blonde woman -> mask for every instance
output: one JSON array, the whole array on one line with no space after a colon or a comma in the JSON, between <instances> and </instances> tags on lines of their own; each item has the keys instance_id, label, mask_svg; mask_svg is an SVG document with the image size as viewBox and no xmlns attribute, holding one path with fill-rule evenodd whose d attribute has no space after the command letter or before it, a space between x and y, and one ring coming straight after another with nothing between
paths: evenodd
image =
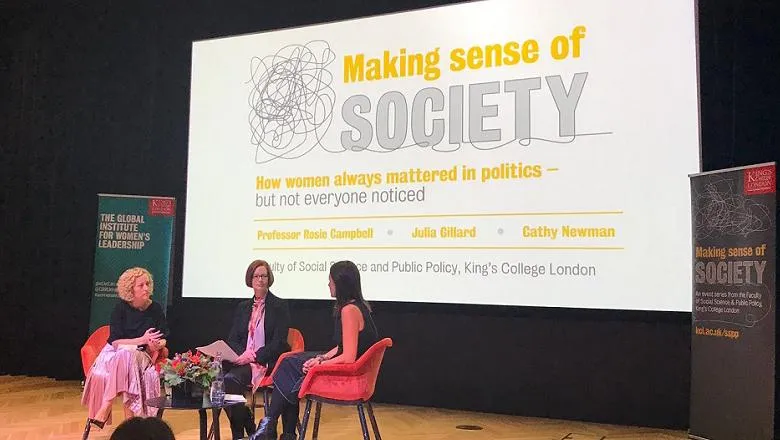
<instances>
[{"instance_id":1,"label":"blonde woman","mask_svg":"<svg viewBox=\"0 0 780 440\"><path fill-rule=\"evenodd\" d=\"M142 401L142 397L147 399L160 396L160 383L159 374L153 366L154 361L166 343L168 328L162 307L151 300L153 289L153 280L151 275L145 268L135 267L123 272L117 282L117 292L120 299L110 317L110 334L107 343L98 356L87 377L81 403L89 408L89 422L101 428L107 423L111 423L111 410L113 399L122 394L125 419L135 416L153 416L156 412L156 408L147 408Z\"/></svg>"}]
</instances>

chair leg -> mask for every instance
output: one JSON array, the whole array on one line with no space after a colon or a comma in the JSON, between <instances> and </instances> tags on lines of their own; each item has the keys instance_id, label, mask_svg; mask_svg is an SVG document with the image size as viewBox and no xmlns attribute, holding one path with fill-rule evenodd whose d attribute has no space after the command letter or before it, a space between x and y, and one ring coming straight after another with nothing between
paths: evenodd
<instances>
[{"instance_id":1,"label":"chair leg","mask_svg":"<svg viewBox=\"0 0 780 440\"><path fill-rule=\"evenodd\" d=\"M370 401L366 403L366 409L368 413L370 422L372 426L372 429L374 433L374 436L375 440L381 440L381 438L373 411L373 409Z\"/></svg>"},{"instance_id":2,"label":"chair leg","mask_svg":"<svg viewBox=\"0 0 780 440\"><path fill-rule=\"evenodd\" d=\"M306 430L311 409L312 401L307 398L305 407L303 420L299 431L299 435L298 440L304 440L305 438Z\"/></svg>"},{"instance_id":3,"label":"chair leg","mask_svg":"<svg viewBox=\"0 0 780 440\"><path fill-rule=\"evenodd\" d=\"M313 430L313 440L317 440L318 438L318 431L320 419L322 403L318 401L316 404L315 409L315 416Z\"/></svg>"},{"instance_id":4,"label":"chair leg","mask_svg":"<svg viewBox=\"0 0 780 440\"><path fill-rule=\"evenodd\" d=\"M88 439L91 427L91 424L89 419L88 417L84 430L82 438L82 440L86 440Z\"/></svg>"},{"instance_id":5,"label":"chair leg","mask_svg":"<svg viewBox=\"0 0 780 440\"><path fill-rule=\"evenodd\" d=\"M251 394L250 399L250 411L253 422L256 421L255 413L256 403L256 398L255 393L250 391Z\"/></svg>"},{"instance_id":6,"label":"chair leg","mask_svg":"<svg viewBox=\"0 0 780 440\"><path fill-rule=\"evenodd\" d=\"M144 371L139 364L138 371L140 383L141 405L141 409L143 417L148 417L148 410L146 404L146 389L144 375Z\"/></svg>"},{"instance_id":7,"label":"chair leg","mask_svg":"<svg viewBox=\"0 0 780 440\"><path fill-rule=\"evenodd\" d=\"M370 437L368 431L363 408L363 404L362 403L358 403L357 405L357 409L358 413L364 440L370 440Z\"/></svg>"},{"instance_id":8,"label":"chair leg","mask_svg":"<svg viewBox=\"0 0 780 440\"><path fill-rule=\"evenodd\" d=\"M270 402L269 389L267 388L263 388L263 397L264 413L264 417L268 417L268 409L270 406Z\"/></svg>"}]
</instances>

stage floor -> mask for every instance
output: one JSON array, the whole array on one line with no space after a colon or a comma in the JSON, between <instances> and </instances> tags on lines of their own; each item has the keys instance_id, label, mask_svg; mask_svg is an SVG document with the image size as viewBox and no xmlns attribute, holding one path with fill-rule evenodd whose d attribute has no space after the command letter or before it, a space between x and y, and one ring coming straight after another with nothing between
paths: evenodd
<instances>
[{"instance_id":1,"label":"stage floor","mask_svg":"<svg viewBox=\"0 0 780 440\"><path fill-rule=\"evenodd\" d=\"M383 439L437 440L443 439L492 440L514 439L525 440L651 440L687 439L686 432L545 419L394 405L374 404L375 416ZM81 386L78 381L56 381L48 378L13 376L0 376L0 440L67 439L80 439L86 419L86 410L80 404ZM320 425L319 438L341 440L362 438L356 409L324 405ZM164 418L172 427L178 440L195 440L199 439L197 411L166 411ZM101 430L93 426L90 436L92 440L108 440L114 428L123 418L121 403L117 401L114 406L114 425ZM230 432L227 419L224 414L220 420L222 439L230 440ZM455 428L459 425L478 425L482 430L464 430ZM258 418L263 408L258 408Z\"/></svg>"}]
</instances>

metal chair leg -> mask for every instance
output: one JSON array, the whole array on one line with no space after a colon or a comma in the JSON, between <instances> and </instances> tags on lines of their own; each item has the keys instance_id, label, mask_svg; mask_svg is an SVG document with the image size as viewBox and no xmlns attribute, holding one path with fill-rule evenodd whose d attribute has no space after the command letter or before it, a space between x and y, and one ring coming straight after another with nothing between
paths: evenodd
<instances>
[{"instance_id":1,"label":"metal chair leg","mask_svg":"<svg viewBox=\"0 0 780 440\"><path fill-rule=\"evenodd\" d=\"M321 411L322 404L321 402L317 402L315 408L315 416L313 430L313 440L317 440L318 438L318 433Z\"/></svg>"},{"instance_id":2,"label":"metal chair leg","mask_svg":"<svg viewBox=\"0 0 780 440\"><path fill-rule=\"evenodd\" d=\"M250 392L251 396L250 397L250 411L253 422L256 421L255 412L256 403L256 399L255 392Z\"/></svg>"},{"instance_id":3,"label":"metal chair leg","mask_svg":"<svg viewBox=\"0 0 780 440\"><path fill-rule=\"evenodd\" d=\"M140 384L141 404L141 410L144 418L148 416L148 410L146 404L146 390L144 374L144 368L143 370L139 364L138 371Z\"/></svg>"},{"instance_id":4,"label":"metal chair leg","mask_svg":"<svg viewBox=\"0 0 780 440\"><path fill-rule=\"evenodd\" d=\"M268 417L268 409L270 406L270 400L269 389L267 388L263 388L263 397L264 413L264 417Z\"/></svg>"},{"instance_id":5,"label":"metal chair leg","mask_svg":"<svg viewBox=\"0 0 780 440\"><path fill-rule=\"evenodd\" d=\"M84 430L82 438L82 440L86 440L88 439L91 427L91 424L89 419L88 417Z\"/></svg>"},{"instance_id":6,"label":"metal chair leg","mask_svg":"<svg viewBox=\"0 0 780 440\"><path fill-rule=\"evenodd\" d=\"M299 431L299 435L298 440L304 440L307 426L310 414L312 402L311 400L307 399L304 414L303 420Z\"/></svg>"},{"instance_id":7,"label":"metal chair leg","mask_svg":"<svg viewBox=\"0 0 780 440\"><path fill-rule=\"evenodd\" d=\"M381 437L379 432L377 423L374 415L372 406L370 401L369 401L367 402L366 403L366 407L369 417L370 422L372 426L372 429L374 433L374 436L375 440L381 440Z\"/></svg>"},{"instance_id":8,"label":"metal chair leg","mask_svg":"<svg viewBox=\"0 0 780 440\"><path fill-rule=\"evenodd\" d=\"M370 440L370 436L369 435L365 418L365 415L363 410L363 406L362 402L357 404L357 409L359 417L364 440Z\"/></svg>"}]
</instances>

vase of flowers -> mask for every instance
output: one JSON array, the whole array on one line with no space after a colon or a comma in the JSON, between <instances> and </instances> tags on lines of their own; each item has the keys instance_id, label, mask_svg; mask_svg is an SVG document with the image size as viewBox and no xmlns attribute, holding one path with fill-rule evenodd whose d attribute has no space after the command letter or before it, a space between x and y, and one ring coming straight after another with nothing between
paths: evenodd
<instances>
[{"instance_id":1,"label":"vase of flowers","mask_svg":"<svg viewBox=\"0 0 780 440\"><path fill-rule=\"evenodd\" d=\"M172 358L167 360L160 366L159 371L165 384L171 388L171 399L173 404L201 404L205 406L210 406L209 391L211 384L219 372L219 368L211 357L198 352L189 351L184 353L177 354Z\"/></svg>"}]
</instances>

